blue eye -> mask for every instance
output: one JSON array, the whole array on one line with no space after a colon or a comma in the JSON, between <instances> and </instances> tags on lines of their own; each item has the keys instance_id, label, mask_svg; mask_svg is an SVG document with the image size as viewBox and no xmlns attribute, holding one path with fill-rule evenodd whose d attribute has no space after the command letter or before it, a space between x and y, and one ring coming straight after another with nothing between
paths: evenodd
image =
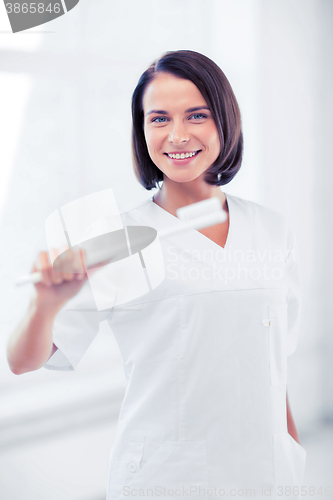
<instances>
[{"instance_id":1,"label":"blue eye","mask_svg":"<svg viewBox=\"0 0 333 500\"><path fill-rule=\"evenodd\" d=\"M193 115L192 116L192 117L197 116L205 118L207 118L207 116L201 113L197 113Z\"/></svg>"},{"instance_id":2,"label":"blue eye","mask_svg":"<svg viewBox=\"0 0 333 500\"><path fill-rule=\"evenodd\" d=\"M156 122L157 123L165 123L168 118L164 117L156 117L151 120L152 123ZM188 118L199 117L199 119L206 118L207 118L207 115L200 113L196 113L192 115ZM164 120L165 121L160 121L160 120Z\"/></svg>"},{"instance_id":3,"label":"blue eye","mask_svg":"<svg viewBox=\"0 0 333 500\"><path fill-rule=\"evenodd\" d=\"M165 117L156 117L151 120L152 122L156 122L157 120L166 119ZM157 122L160 123L165 123L163 122Z\"/></svg>"}]
</instances>

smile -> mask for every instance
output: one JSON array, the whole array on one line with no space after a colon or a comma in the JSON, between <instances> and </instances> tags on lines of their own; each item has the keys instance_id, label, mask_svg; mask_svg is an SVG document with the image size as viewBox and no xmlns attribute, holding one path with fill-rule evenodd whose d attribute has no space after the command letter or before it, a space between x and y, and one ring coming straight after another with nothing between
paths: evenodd
<instances>
[{"instance_id":1,"label":"smile","mask_svg":"<svg viewBox=\"0 0 333 500\"><path fill-rule=\"evenodd\" d=\"M176 159L185 159L190 158L196 155L201 151L199 149L198 151L183 153L165 153L169 158Z\"/></svg>"}]
</instances>

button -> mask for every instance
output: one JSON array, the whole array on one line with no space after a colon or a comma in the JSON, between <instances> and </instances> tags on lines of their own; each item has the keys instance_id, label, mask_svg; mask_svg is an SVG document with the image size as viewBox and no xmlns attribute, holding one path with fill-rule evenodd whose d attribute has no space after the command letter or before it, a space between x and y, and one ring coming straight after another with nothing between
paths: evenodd
<instances>
[{"instance_id":1,"label":"button","mask_svg":"<svg viewBox=\"0 0 333 500\"><path fill-rule=\"evenodd\" d=\"M137 466L135 462L133 460L131 463L130 461L127 465L129 471L133 473L134 472L137 470Z\"/></svg>"},{"instance_id":2,"label":"button","mask_svg":"<svg viewBox=\"0 0 333 500\"><path fill-rule=\"evenodd\" d=\"M263 319L263 322L264 326L270 326L271 324L271 320L269 319Z\"/></svg>"}]
</instances>

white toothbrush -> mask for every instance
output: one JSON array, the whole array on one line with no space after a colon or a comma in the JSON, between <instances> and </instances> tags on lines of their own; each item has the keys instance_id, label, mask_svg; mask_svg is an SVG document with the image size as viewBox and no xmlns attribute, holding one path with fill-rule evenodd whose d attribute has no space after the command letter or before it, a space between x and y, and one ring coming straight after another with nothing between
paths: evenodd
<instances>
[{"instance_id":1,"label":"white toothbrush","mask_svg":"<svg viewBox=\"0 0 333 500\"><path fill-rule=\"evenodd\" d=\"M212 226L223 222L227 219L227 215L222 207L221 200L217 197L213 197L211 198L182 207L176 210L176 216L184 223L179 225L176 227L171 227L158 232L160 238L178 233L188 229L197 229L197 230Z\"/></svg>"},{"instance_id":2,"label":"white toothbrush","mask_svg":"<svg viewBox=\"0 0 333 500\"><path fill-rule=\"evenodd\" d=\"M191 229L196 229L198 230L218 224L222 223L227 219L227 215L222 206L221 201L218 197L214 197L179 208L176 212L177 216L183 223L176 226L165 229L158 232L159 238L167 237ZM124 250L120 244L115 250L113 247L113 255L110 257L110 248L105 248L86 255L85 267L87 268L104 263L113 259L115 254L120 253ZM20 286L29 283L38 283L42 281L42 272L35 272L30 274L23 276L16 280L16 285Z\"/></svg>"}]
</instances>

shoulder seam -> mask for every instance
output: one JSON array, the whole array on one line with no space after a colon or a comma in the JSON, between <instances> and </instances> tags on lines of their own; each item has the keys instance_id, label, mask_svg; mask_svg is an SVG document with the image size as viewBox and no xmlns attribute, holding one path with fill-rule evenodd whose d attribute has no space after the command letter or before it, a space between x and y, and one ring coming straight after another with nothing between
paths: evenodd
<instances>
[{"instance_id":1,"label":"shoulder seam","mask_svg":"<svg viewBox=\"0 0 333 500\"><path fill-rule=\"evenodd\" d=\"M226 195L237 200L238 201L246 203L263 210L269 212L278 216L286 221L286 216L280 212L276 210L254 201L250 200L237 196L226 193Z\"/></svg>"},{"instance_id":2,"label":"shoulder seam","mask_svg":"<svg viewBox=\"0 0 333 500\"><path fill-rule=\"evenodd\" d=\"M149 199L144 200L137 203L131 206L126 210L122 211L120 215L127 214L134 210L140 209L140 208L144 207L144 206L152 201L150 197Z\"/></svg>"}]
</instances>

